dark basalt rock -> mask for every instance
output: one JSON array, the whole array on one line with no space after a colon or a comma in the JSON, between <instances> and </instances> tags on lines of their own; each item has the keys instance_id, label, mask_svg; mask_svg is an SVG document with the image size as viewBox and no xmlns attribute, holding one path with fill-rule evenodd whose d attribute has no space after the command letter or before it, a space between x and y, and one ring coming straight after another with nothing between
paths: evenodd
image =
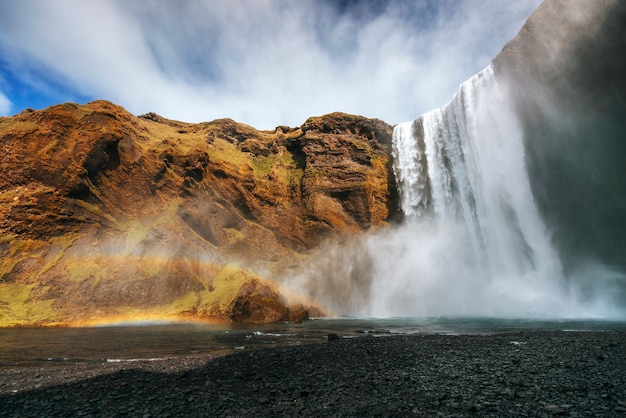
<instances>
[{"instance_id":1,"label":"dark basalt rock","mask_svg":"<svg viewBox=\"0 0 626 418\"><path fill-rule=\"evenodd\" d=\"M494 61L497 74L508 82L511 95L522 123L527 164L534 197L561 253L566 269L573 271L581 269L580 264L596 262L620 268L626 268L626 217L626 140L626 76L626 38L623 31L626 26L626 2L613 0L582 1L578 0L546 0L531 16L515 38L508 43Z\"/></svg>"}]
</instances>

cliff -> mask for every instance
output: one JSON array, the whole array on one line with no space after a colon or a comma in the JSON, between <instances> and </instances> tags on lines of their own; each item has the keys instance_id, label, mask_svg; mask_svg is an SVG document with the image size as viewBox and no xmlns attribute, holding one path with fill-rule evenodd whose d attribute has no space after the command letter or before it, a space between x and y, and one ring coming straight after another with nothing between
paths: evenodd
<instances>
[{"instance_id":1,"label":"cliff","mask_svg":"<svg viewBox=\"0 0 626 418\"><path fill-rule=\"evenodd\" d=\"M626 217L626 140L626 59L625 52L626 2L615 0L546 0L531 16L515 38L508 43L494 61L498 75L508 81L510 93L523 127L526 158L534 197L561 253L567 273L582 270L591 263L600 263L612 268L626 269Z\"/></svg>"},{"instance_id":2,"label":"cliff","mask_svg":"<svg viewBox=\"0 0 626 418\"><path fill-rule=\"evenodd\" d=\"M0 144L3 156L0 162L0 325L88 324L103 321L159 318L251 322L301 320L313 306L287 306L294 301L308 305L314 302L287 298L279 283L270 280L298 266L321 241L337 234L352 234L385 224L395 211L396 201L387 150L393 129L382 121L338 113L311 118L298 128L281 127L266 132L226 119L197 124L172 121L151 113L137 117L110 102L98 101L81 106L69 103L38 111L26 110L12 117L0 118Z\"/></svg>"}]
</instances>

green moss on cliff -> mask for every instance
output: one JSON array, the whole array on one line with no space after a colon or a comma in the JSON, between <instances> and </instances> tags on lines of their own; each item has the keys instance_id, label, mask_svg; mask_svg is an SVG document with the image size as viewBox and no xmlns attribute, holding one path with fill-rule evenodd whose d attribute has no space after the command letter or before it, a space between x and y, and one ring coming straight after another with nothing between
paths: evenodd
<instances>
[{"instance_id":1,"label":"green moss on cliff","mask_svg":"<svg viewBox=\"0 0 626 418\"><path fill-rule=\"evenodd\" d=\"M204 290L189 292L178 298L169 304L151 309L154 316L175 317L199 320L207 320L230 321L235 300L245 286L260 283L270 286L270 284L252 272L232 264L223 267L215 277L206 284ZM130 313L127 309L120 312Z\"/></svg>"},{"instance_id":2,"label":"green moss on cliff","mask_svg":"<svg viewBox=\"0 0 626 418\"><path fill-rule=\"evenodd\" d=\"M9 327L25 325L54 325L58 322L57 314L53 307L53 300L38 300L31 298L31 292L36 285L24 285L12 283L0 283L0 327Z\"/></svg>"}]
</instances>

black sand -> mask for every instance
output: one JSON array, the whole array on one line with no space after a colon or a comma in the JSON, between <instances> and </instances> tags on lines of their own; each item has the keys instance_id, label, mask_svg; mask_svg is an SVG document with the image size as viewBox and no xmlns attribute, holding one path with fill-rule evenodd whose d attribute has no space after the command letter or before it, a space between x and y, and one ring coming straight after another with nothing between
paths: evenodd
<instances>
[{"instance_id":1,"label":"black sand","mask_svg":"<svg viewBox=\"0 0 626 418\"><path fill-rule=\"evenodd\" d=\"M0 416L128 416L149 417L172 416L356 416L546 416L608 417L626 415L626 331L563 332L525 331L486 336L482 335L443 336L431 335L364 337L216 356L187 356L158 362L78 365L55 368L25 368L17 370L0 370Z\"/></svg>"}]
</instances>

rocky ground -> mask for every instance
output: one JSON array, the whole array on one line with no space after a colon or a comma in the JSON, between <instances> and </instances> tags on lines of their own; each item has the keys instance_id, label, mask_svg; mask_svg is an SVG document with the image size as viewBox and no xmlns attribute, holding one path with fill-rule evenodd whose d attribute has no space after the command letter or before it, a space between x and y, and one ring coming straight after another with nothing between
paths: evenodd
<instances>
[{"instance_id":1,"label":"rocky ground","mask_svg":"<svg viewBox=\"0 0 626 418\"><path fill-rule=\"evenodd\" d=\"M526 331L486 336L482 335L445 336L431 335L368 337L330 340L319 343L214 356L194 356L140 364L81 365L69 368L4 370L0 371L0 416L137 416L142 417L175 416L550 416L622 416L626 414L626 332L530 332Z\"/></svg>"}]
</instances>

